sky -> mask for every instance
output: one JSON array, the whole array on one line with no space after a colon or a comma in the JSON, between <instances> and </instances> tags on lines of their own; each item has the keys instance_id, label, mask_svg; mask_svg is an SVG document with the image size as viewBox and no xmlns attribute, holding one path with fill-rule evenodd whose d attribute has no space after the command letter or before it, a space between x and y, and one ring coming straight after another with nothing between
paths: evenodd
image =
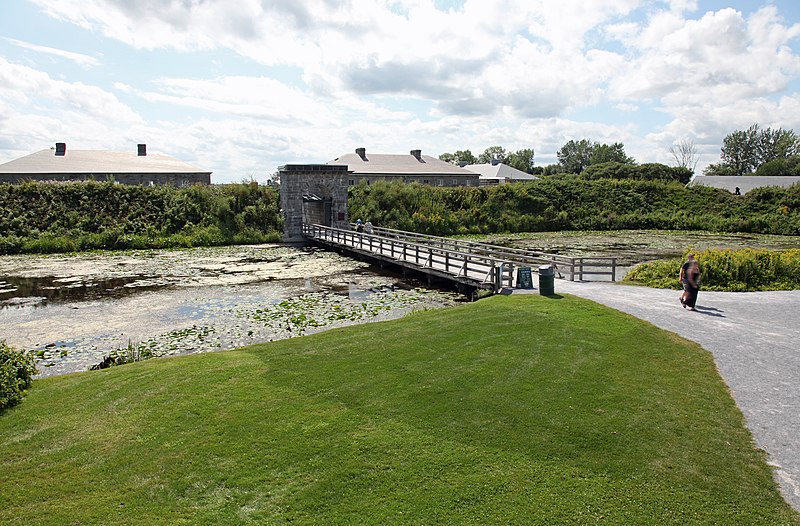
<instances>
[{"instance_id":1,"label":"sky","mask_svg":"<svg viewBox=\"0 0 800 526\"><path fill-rule=\"evenodd\" d=\"M635 161L675 164L669 147L687 140L697 148L697 172L718 161L724 136L752 125L800 131L800 3L795 0L718 1L714 0L191 0L1 0L0 5L0 164L64 142L69 150L136 151L137 143L146 143L148 153L163 153L212 172L212 183L264 181L286 163L324 163L364 146L368 153L401 154L417 149L431 156L468 149L476 156L495 144L512 151L532 147L537 167L557 163L557 152L569 139L622 144Z\"/></svg>"}]
</instances>

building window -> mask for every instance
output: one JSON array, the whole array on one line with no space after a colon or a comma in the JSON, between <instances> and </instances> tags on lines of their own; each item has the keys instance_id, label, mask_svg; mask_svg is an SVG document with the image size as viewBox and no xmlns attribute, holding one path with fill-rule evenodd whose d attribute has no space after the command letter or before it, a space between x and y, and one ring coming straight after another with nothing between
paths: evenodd
<instances>
[{"instance_id":1,"label":"building window","mask_svg":"<svg viewBox=\"0 0 800 526\"><path fill-rule=\"evenodd\" d=\"M348 185L353 186L355 183L353 179L349 179L348 184Z\"/></svg>"}]
</instances>

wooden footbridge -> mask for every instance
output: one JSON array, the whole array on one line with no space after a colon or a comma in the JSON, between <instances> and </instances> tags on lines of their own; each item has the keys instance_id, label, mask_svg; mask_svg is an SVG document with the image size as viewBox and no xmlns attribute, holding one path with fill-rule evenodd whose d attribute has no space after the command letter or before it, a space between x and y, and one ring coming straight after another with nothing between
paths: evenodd
<instances>
[{"instance_id":1,"label":"wooden footbridge","mask_svg":"<svg viewBox=\"0 0 800 526\"><path fill-rule=\"evenodd\" d=\"M532 275L536 275L537 266L552 265L556 277L573 280L616 280L617 258L597 257L583 257L577 258L511 248L476 242L439 237L398 230L375 227L372 234L314 224L303 224L301 229L305 238L321 246L375 260L382 264L390 264L425 274L430 278L455 282L462 291L481 289L498 292L507 287L512 288L527 274L526 269L533 269Z\"/></svg>"}]
</instances>

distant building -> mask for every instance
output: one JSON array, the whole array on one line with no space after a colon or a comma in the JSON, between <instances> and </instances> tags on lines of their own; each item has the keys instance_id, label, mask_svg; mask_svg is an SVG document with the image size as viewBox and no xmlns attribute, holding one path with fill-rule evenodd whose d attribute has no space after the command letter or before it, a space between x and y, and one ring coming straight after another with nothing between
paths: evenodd
<instances>
[{"instance_id":1,"label":"distant building","mask_svg":"<svg viewBox=\"0 0 800 526\"><path fill-rule=\"evenodd\" d=\"M692 186L696 185L712 187L727 190L735 194L738 187L740 193L744 194L756 188L771 186L788 187L794 184L800 183L800 176L695 176L689 184Z\"/></svg>"},{"instance_id":2,"label":"distant building","mask_svg":"<svg viewBox=\"0 0 800 526\"><path fill-rule=\"evenodd\" d=\"M495 158L491 163L481 164L465 165L463 168L479 175L479 184L482 186L504 184L525 181L538 180L538 177L527 173L505 164Z\"/></svg>"},{"instance_id":3,"label":"distant building","mask_svg":"<svg viewBox=\"0 0 800 526\"><path fill-rule=\"evenodd\" d=\"M347 165L348 177L348 184L353 185L365 180L370 184L378 180L385 180L402 181L407 183L416 182L423 184L435 186L478 186L479 178L476 173L427 155L422 155L421 150L411 150L409 154L367 154L366 148L357 148L354 153L343 155L327 163L329 165Z\"/></svg>"},{"instance_id":4,"label":"distant building","mask_svg":"<svg viewBox=\"0 0 800 526\"><path fill-rule=\"evenodd\" d=\"M18 183L26 181L75 181L92 180L101 181L112 180L118 183L134 185L162 185L185 186L196 184L210 184L211 173L178 160L170 156L159 154L147 154L146 144L139 144L136 152L126 152L91 150L75 150L67 151L65 143L56 143L55 149L43 150L0 165L0 183Z\"/></svg>"}]
</instances>

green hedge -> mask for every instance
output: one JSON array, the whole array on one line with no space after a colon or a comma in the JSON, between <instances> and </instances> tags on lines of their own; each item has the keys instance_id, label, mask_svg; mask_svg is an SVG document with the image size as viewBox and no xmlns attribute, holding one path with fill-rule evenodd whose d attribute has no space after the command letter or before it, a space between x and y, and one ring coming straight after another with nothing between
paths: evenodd
<instances>
[{"instance_id":1,"label":"green hedge","mask_svg":"<svg viewBox=\"0 0 800 526\"><path fill-rule=\"evenodd\" d=\"M50 183L32 182L16 185L0 183L0 254L65 252L77 250L182 247L278 241L282 235L282 222L279 210L279 198L276 189L255 184L238 184L177 188L169 186L147 187L88 181L65 183Z\"/></svg>"},{"instance_id":2,"label":"green hedge","mask_svg":"<svg viewBox=\"0 0 800 526\"><path fill-rule=\"evenodd\" d=\"M485 187L438 187L382 181L350 187L350 218L370 219L376 225L438 235L478 234L503 232L642 229L695 230L800 235L800 184L785 189L775 187L756 189L743 196L735 196L724 190L700 186L688 187L677 182L609 179L583 180L574 176L564 176L523 183Z\"/></svg>"},{"instance_id":3,"label":"green hedge","mask_svg":"<svg viewBox=\"0 0 800 526\"><path fill-rule=\"evenodd\" d=\"M704 290L734 291L783 290L800 289L800 250L775 251L750 249L734 250L711 250L695 253L697 259L701 266L701 285ZM624 281L642 284L652 287L677 289L681 287L677 277L684 259L675 258L640 264L633 269L625 276Z\"/></svg>"},{"instance_id":4,"label":"green hedge","mask_svg":"<svg viewBox=\"0 0 800 526\"><path fill-rule=\"evenodd\" d=\"M589 166L579 174L580 179L593 180L607 178L620 179L675 181L686 185L691 179L693 173L690 169L681 167L672 167L658 163L648 163L640 165L627 164L618 162L607 162Z\"/></svg>"},{"instance_id":5,"label":"green hedge","mask_svg":"<svg viewBox=\"0 0 800 526\"><path fill-rule=\"evenodd\" d=\"M33 377L37 372L32 355L13 349L3 339L0 343L0 412L21 402L24 390L30 387Z\"/></svg>"}]
</instances>

